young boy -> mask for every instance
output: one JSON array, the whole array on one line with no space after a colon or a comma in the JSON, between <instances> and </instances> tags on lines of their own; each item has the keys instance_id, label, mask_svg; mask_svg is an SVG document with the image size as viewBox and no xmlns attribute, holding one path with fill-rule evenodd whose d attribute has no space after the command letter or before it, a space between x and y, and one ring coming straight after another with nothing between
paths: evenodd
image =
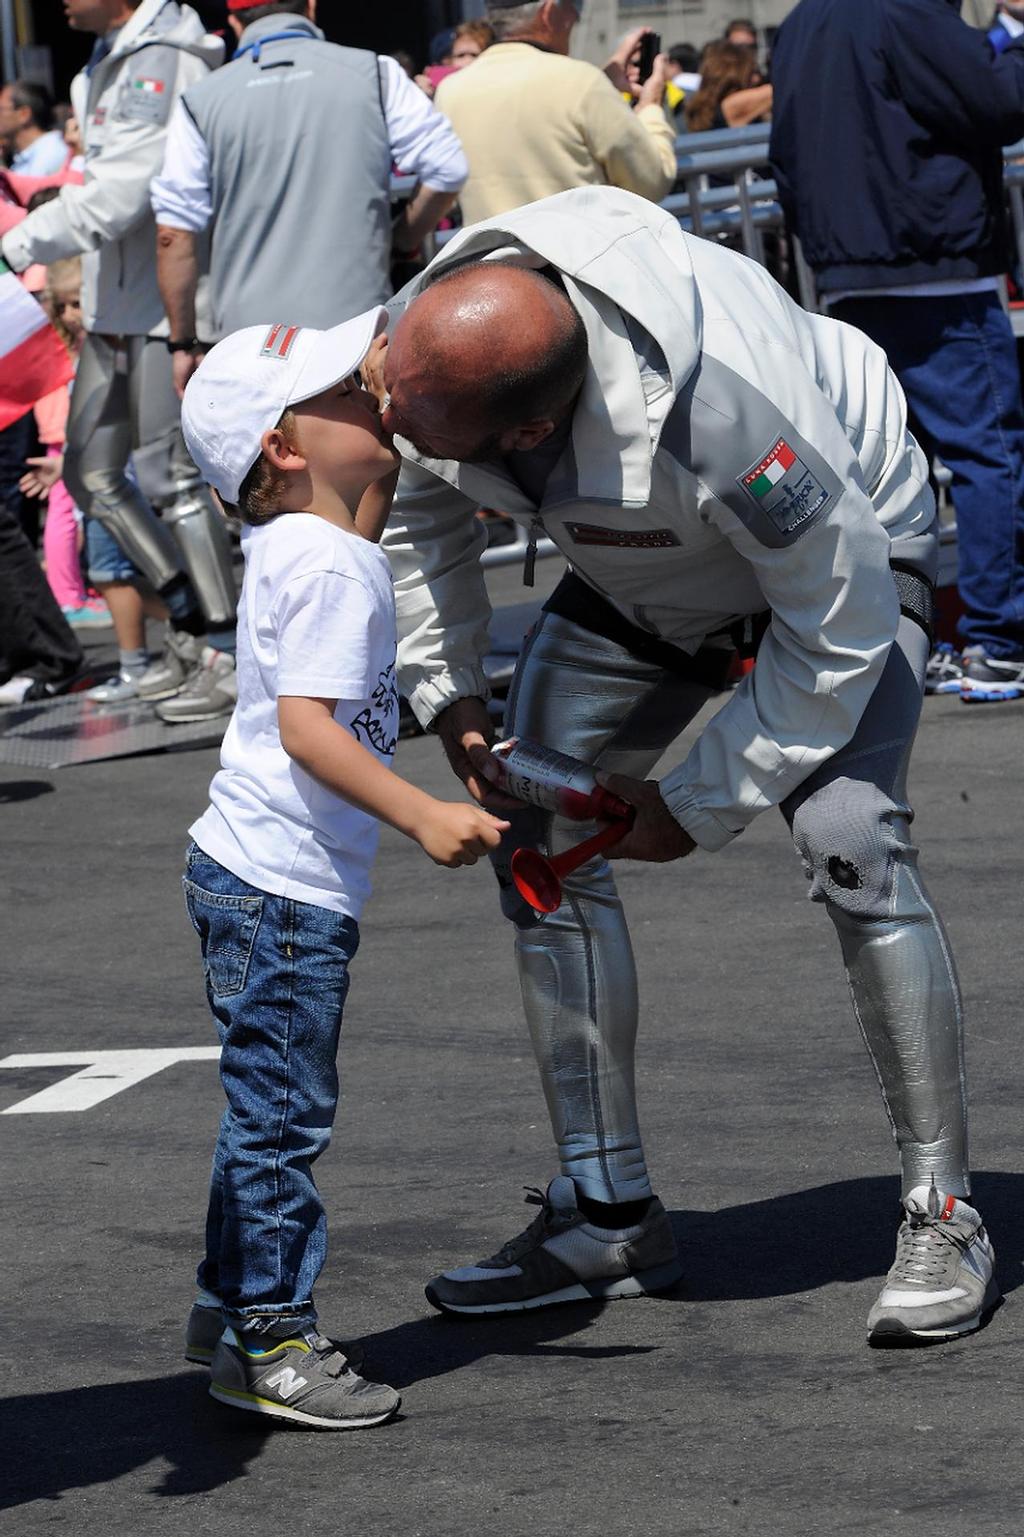
<instances>
[{"instance_id":1,"label":"young boy","mask_svg":"<svg viewBox=\"0 0 1024 1537\"><path fill-rule=\"evenodd\" d=\"M394 775L389 766L398 734L394 600L388 561L377 544L397 477L398 455L381 429L377 400L360 387L354 371L386 346L382 308L323 332L281 325L248 328L221 341L202 362L183 395L182 424L189 451L208 482L243 523L244 581L239 609L238 697L205 813L192 827L184 885L189 915L202 943L208 997L222 1042L221 1077L228 1101L214 1156L199 1299L190 1318L186 1355L212 1365L211 1395L240 1408L334 1430L370 1426L391 1418L401 1401L392 1388L363 1380L338 1345L319 1334L312 1292L326 1255L326 1220L310 1167L327 1146L338 1099L336 1053L360 910L367 895L380 818L412 838L440 865L472 864L498 841L505 824L472 805L441 803Z\"/></svg>"}]
</instances>

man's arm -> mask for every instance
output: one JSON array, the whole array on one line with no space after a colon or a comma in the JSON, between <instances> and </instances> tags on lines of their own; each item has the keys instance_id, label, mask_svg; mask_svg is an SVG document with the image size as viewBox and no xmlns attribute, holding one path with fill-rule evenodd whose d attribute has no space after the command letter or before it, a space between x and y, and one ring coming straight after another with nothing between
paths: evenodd
<instances>
[{"instance_id":1,"label":"man's arm","mask_svg":"<svg viewBox=\"0 0 1024 1537\"><path fill-rule=\"evenodd\" d=\"M835 411L794 352L743 334L724 320L714 327L714 352L731 366L706 356L693 393L676 404L688 419L668 426L662 440L686 444L681 456L700 482L701 517L720 532L751 567L772 617L754 670L705 729L684 764L661 782L662 797L682 827L706 850L721 848L766 807L777 805L851 738L884 667L897 627L900 609L890 566L891 544L863 483L859 464Z\"/></svg>"},{"instance_id":2,"label":"man's arm","mask_svg":"<svg viewBox=\"0 0 1024 1537\"><path fill-rule=\"evenodd\" d=\"M666 196L674 183L677 173L674 132L660 104L664 83L664 69L656 63L655 73L644 86L635 111L628 106L608 79L597 71L593 84L583 97L580 109L580 128L590 151L612 185L658 202Z\"/></svg>"},{"instance_id":3,"label":"man's arm","mask_svg":"<svg viewBox=\"0 0 1024 1537\"><path fill-rule=\"evenodd\" d=\"M454 202L468 175L468 166L459 140L447 118L434 106L395 60L382 56L379 61L385 116L393 161L404 173L417 176L420 185L413 199L405 206L395 226L394 243L399 250L414 250L426 235L432 232Z\"/></svg>"},{"instance_id":4,"label":"man's arm","mask_svg":"<svg viewBox=\"0 0 1024 1537\"><path fill-rule=\"evenodd\" d=\"M169 325L170 339L183 340L196 335L196 298L200 276L197 237L206 229L212 216L212 192L209 150L184 100L180 99L171 117L161 171L152 183L151 204L157 223L157 280ZM175 385L180 395L199 362L200 351L175 352L173 362Z\"/></svg>"},{"instance_id":5,"label":"man's arm","mask_svg":"<svg viewBox=\"0 0 1024 1537\"><path fill-rule=\"evenodd\" d=\"M885 8L884 47L895 88L911 113L935 135L952 146L997 148L1024 136L1024 41L1012 43L1003 53L996 55L984 33L966 24L952 7L938 6L919 0L901 0Z\"/></svg>"},{"instance_id":6,"label":"man's arm","mask_svg":"<svg viewBox=\"0 0 1024 1537\"><path fill-rule=\"evenodd\" d=\"M2 239L3 257L14 270L21 271L34 262L46 264L70 255L92 251L122 237L148 217L150 185L163 160L167 118L174 97L181 56L180 50L162 45L142 50L126 67L117 97L106 124L102 149L87 159L85 183L64 186L59 197L32 212ZM162 84L163 90L133 91L133 81L140 70L148 80Z\"/></svg>"}]
</instances>

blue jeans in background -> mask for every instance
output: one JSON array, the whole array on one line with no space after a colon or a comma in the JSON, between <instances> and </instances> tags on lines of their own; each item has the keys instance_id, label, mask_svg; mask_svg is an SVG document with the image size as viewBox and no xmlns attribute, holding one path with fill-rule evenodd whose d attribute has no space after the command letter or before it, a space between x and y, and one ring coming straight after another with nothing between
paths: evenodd
<instances>
[{"instance_id":1,"label":"blue jeans in background","mask_svg":"<svg viewBox=\"0 0 1024 1537\"><path fill-rule=\"evenodd\" d=\"M189 846L183 883L188 914L201 940L208 998L221 1040L220 1075L227 1099L214 1156L206 1231L206 1255L198 1270L198 1285L220 1298L227 1314L238 1321L270 1314L314 1322L313 1288L327 1254L326 1218L310 1167L329 1144L339 1093L336 1059L351 962L359 943L356 921L324 908L267 894L233 875L194 844Z\"/></svg>"},{"instance_id":2,"label":"blue jeans in background","mask_svg":"<svg viewBox=\"0 0 1024 1537\"><path fill-rule=\"evenodd\" d=\"M1016 347L1012 331L996 292L934 297L849 298L831 307L829 314L862 330L884 349L907 397L910 427L930 460L937 455L952 473L959 543L959 590L965 608L958 628L964 646L980 646L990 657L1024 657L1024 412Z\"/></svg>"}]
</instances>

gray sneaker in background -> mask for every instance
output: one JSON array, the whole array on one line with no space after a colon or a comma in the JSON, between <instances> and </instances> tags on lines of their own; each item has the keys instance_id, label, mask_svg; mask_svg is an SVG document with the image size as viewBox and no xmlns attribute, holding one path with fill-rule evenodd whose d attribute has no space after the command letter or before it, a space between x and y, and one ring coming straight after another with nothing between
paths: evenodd
<instances>
[{"instance_id":1,"label":"gray sneaker in background","mask_svg":"<svg viewBox=\"0 0 1024 1537\"><path fill-rule=\"evenodd\" d=\"M904 1217L898 1230L896 1257L883 1288L868 1317L868 1337L874 1343L913 1338L944 1339L975 1331L1001 1295L993 1274L994 1252L979 1213L965 1201L932 1187L917 1186L903 1201Z\"/></svg>"},{"instance_id":2,"label":"gray sneaker in background","mask_svg":"<svg viewBox=\"0 0 1024 1537\"><path fill-rule=\"evenodd\" d=\"M204 645L198 663L184 683L175 694L158 705L156 714L167 725L202 722L231 714L237 701L237 679L234 655Z\"/></svg>"},{"instance_id":3,"label":"gray sneaker in background","mask_svg":"<svg viewBox=\"0 0 1024 1537\"><path fill-rule=\"evenodd\" d=\"M167 625L162 655L151 663L136 681L136 690L139 698L151 702L167 699L177 693L201 659L203 644L201 639Z\"/></svg>"},{"instance_id":4,"label":"gray sneaker in background","mask_svg":"<svg viewBox=\"0 0 1024 1537\"><path fill-rule=\"evenodd\" d=\"M606 1230L588 1221L578 1208L575 1186L569 1177L557 1176L545 1192L529 1191L527 1201L542 1206L539 1214L523 1233L503 1246L492 1258L445 1272L426 1286L426 1298L440 1311L463 1314L522 1311L569 1302L637 1298L668 1289L679 1280L682 1272L668 1216L660 1201L653 1197L641 1224L618 1230Z\"/></svg>"},{"instance_id":5,"label":"gray sneaker in background","mask_svg":"<svg viewBox=\"0 0 1024 1537\"><path fill-rule=\"evenodd\" d=\"M356 1374L344 1353L312 1326L276 1320L260 1320L260 1327L241 1331L228 1325L212 1354L210 1393L217 1400L232 1407L321 1429L336 1430L367 1428L384 1423L396 1413L402 1402L398 1393L387 1385L370 1382Z\"/></svg>"}]
</instances>

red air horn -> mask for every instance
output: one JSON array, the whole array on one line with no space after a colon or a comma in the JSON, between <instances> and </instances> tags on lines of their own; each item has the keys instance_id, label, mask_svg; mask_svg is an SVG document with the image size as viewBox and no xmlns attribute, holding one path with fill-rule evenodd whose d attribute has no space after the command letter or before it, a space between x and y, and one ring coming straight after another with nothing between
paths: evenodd
<instances>
[{"instance_id":1,"label":"red air horn","mask_svg":"<svg viewBox=\"0 0 1024 1537\"><path fill-rule=\"evenodd\" d=\"M519 894L539 913L552 913L561 905L562 881L598 852L621 840L632 825L635 817L634 808L628 807L628 816L610 823L580 844L549 859L535 850L523 847L514 852L511 863L513 881Z\"/></svg>"},{"instance_id":2,"label":"red air horn","mask_svg":"<svg viewBox=\"0 0 1024 1537\"><path fill-rule=\"evenodd\" d=\"M607 819L609 824L580 844L550 859L529 848L516 849L511 862L512 879L521 896L539 913L554 913L561 903L562 880L598 852L622 839L634 822L636 809L598 784L592 768L588 764L537 743L512 738L490 749L496 770L491 778L505 793L573 820Z\"/></svg>"}]
</instances>

